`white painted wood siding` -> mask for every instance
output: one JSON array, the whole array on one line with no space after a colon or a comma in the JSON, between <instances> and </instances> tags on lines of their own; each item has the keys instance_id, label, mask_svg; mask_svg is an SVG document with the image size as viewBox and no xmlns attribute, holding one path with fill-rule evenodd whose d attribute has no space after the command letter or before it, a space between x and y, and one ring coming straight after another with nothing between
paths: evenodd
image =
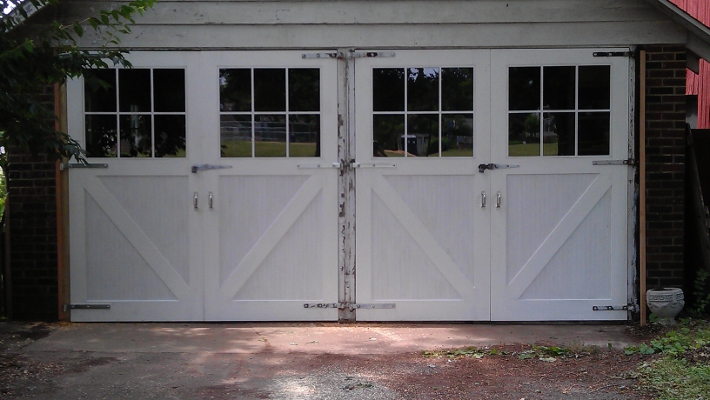
<instances>
[{"instance_id":1,"label":"white painted wood siding","mask_svg":"<svg viewBox=\"0 0 710 400\"><path fill-rule=\"evenodd\" d=\"M688 37L683 29L642 0L544 0L346 1L172 1L159 2L142 17L137 18L131 34L122 37L123 47L138 49L216 49L335 48L352 46L362 48L448 47L485 48L529 47L624 46L642 44L685 43ZM70 1L63 13L69 21L88 15L87 10L120 6L117 1ZM83 40L83 45L92 46L95 38L88 34Z\"/></svg>"}]
</instances>

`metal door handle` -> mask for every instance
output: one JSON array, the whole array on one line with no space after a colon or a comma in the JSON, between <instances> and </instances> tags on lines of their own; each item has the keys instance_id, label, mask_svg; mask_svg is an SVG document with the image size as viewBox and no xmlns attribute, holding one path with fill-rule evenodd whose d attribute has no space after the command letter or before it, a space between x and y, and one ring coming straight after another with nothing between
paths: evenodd
<instances>
[{"instance_id":1,"label":"metal door handle","mask_svg":"<svg viewBox=\"0 0 710 400\"><path fill-rule=\"evenodd\" d=\"M481 208L485 208L486 206L486 195L485 191L482 191L481 194Z\"/></svg>"},{"instance_id":2,"label":"metal door handle","mask_svg":"<svg viewBox=\"0 0 710 400\"><path fill-rule=\"evenodd\" d=\"M194 192L193 197L193 204L194 210L198 210L198 193L196 192Z\"/></svg>"},{"instance_id":3,"label":"metal door handle","mask_svg":"<svg viewBox=\"0 0 710 400\"><path fill-rule=\"evenodd\" d=\"M213 198L214 200L213 192L209 192L208 197L208 204L210 209L213 209Z\"/></svg>"},{"instance_id":4,"label":"metal door handle","mask_svg":"<svg viewBox=\"0 0 710 400\"><path fill-rule=\"evenodd\" d=\"M496 208L500 208L501 206L502 196L500 192L497 192L496 197Z\"/></svg>"}]
</instances>

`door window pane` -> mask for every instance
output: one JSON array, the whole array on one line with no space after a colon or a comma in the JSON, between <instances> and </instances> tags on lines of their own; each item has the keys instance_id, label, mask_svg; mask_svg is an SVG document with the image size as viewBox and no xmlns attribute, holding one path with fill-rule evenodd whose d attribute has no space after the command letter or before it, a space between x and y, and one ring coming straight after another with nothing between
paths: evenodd
<instances>
[{"instance_id":1,"label":"door window pane","mask_svg":"<svg viewBox=\"0 0 710 400\"><path fill-rule=\"evenodd\" d=\"M580 114L579 121L579 155L610 155L610 112L585 112Z\"/></svg>"},{"instance_id":2,"label":"door window pane","mask_svg":"<svg viewBox=\"0 0 710 400\"><path fill-rule=\"evenodd\" d=\"M287 144L286 119L285 115L256 115L254 121L255 157L285 157Z\"/></svg>"},{"instance_id":3,"label":"door window pane","mask_svg":"<svg viewBox=\"0 0 710 400\"><path fill-rule=\"evenodd\" d=\"M119 71L119 100L120 106L119 111L124 112L151 112L151 71L147 69L123 69Z\"/></svg>"},{"instance_id":4,"label":"door window pane","mask_svg":"<svg viewBox=\"0 0 710 400\"><path fill-rule=\"evenodd\" d=\"M85 112L116 112L116 70L112 69L106 69L104 70L87 70L84 74L84 86Z\"/></svg>"},{"instance_id":5,"label":"door window pane","mask_svg":"<svg viewBox=\"0 0 710 400\"><path fill-rule=\"evenodd\" d=\"M473 68L442 68L442 78L441 82L442 88L442 111L468 111L473 110Z\"/></svg>"},{"instance_id":6,"label":"door window pane","mask_svg":"<svg viewBox=\"0 0 710 400\"><path fill-rule=\"evenodd\" d=\"M320 115L291 115L289 118L289 157L320 157Z\"/></svg>"},{"instance_id":7,"label":"door window pane","mask_svg":"<svg viewBox=\"0 0 710 400\"><path fill-rule=\"evenodd\" d=\"M544 113L542 139L543 137L543 156L575 156L575 113L571 112L556 112L554 113Z\"/></svg>"},{"instance_id":8,"label":"door window pane","mask_svg":"<svg viewBox=\"0 0 710 400\"><path fill-rule=\"evenodd\" d=\"M509 69L509 110L540 110L540 67L513 67Z\"/></svg>"},{"instance_id":9,"label":"door window pane","mask_svg":"<svg viewBox=\"0 0 710 400\"><path fill-rule=\"evenodd\" d=\"M185 75L184 70L180 69L153 69L154 99L154 111L159 112L185 112Z\"/></svg>"},{"instance_id":10,"label":"door window pane","mask_svg":"<svg viewBox=\"0 0 710 400\"><path fill-rule=\"evenodd\" d=\"M119 118L120 130L120 153L121 157L150 157L152 148L151 131L151 117L148 115L124 115Z\"/></svg>"},{"instance_id":11,"label":"door window pane","mask_svg":"<svg viewBox=\"0 0 710 400\"><path fill-rule=\"evenodd\" d=\"M254 69L254 111L286 111L286 80L285 69Z\"/></svg>"},{"instance_id":12,"label":"door window pane","mask_svg":"<svg viewBox=\"0 0 710 400\"><path fill-rule=\"evenodd\" d=\"M373 115L373 155L376 157L400 157L404 155L404 150L402 144L402 139L404 135L404 115Z\"/></svg>"},{"instance_id":13,"label":"door window pane","mask_svg":"<svg viewBox=\"0 0 710 400\"><path fill-rule=\"evenodd\" d=\"M509 115L509 156L540 156L540 113L516 113Z\"/></svg>"},{"instance_id":14,"label":"door window pane","mask_svg":"<svg viewBox=\"0 0 710 400\"><path fill-rule=\"evenodd\" d=\"M473 114L446 114L442 116L441 139L441 157L473 157ZM439 151L439 144L435 142L429 144L429 154L433 154Z\"/></svg>"},{"instance_id":15,"label":"door window pane","mask_svg":"<svg viewBox=\"0 0 710 400\"><path fill-rule=\"evenodd\" d=\"M404 94L405 93L404 78L405 68L382 68L373 70L373 111L404 111Z\"/></svg>"},{"instance_id":16,"label":"door window pane","mask_svg":"<svg viewBox=\"0 0 710 400\"><path fill-rule=\"evenodd\" d=\"M289 111L319 111L320 107L320 73L319 69L290 69L288 74L289 80Z\"/></svg>"},{"instance_id":17,"label":"door window pane","mask_svg":"<svg viewBox=\"0 0 710 400\"><path fill-rule=\"evenodd\" d=\"M185 157L186 147L186 119L184 115L157 115L154 117L155 157Z\"/></svg>"},{"instance_id":18,"label":"door window pane","mask_svg":"<svg viewBox=\"0 0 710 400\"><path fill-rule=\"evenodd\" d=\"M402 149L406 152L407 156L424 157L429 156L429 145L432 141L439 142L439 115L428 115L410 114L407 119L407 128L406 141L404 135L402 138ZM438 145L432 156L439 156Z\"/></svg>"},{"instance_id":19,"label":"door window pane","mask_svg":"<svg viewBox=\"0 0 710 400\"><path fill-rule=\"evenodd\" d=\"M610 66L579 66L579 108L583 110L594 110L592 109L604 110L610 108Z\"/></svg>"},{"instance_id":20,"label":"door window pane","mask_svg":"<svg viewBox=\"0 0 710 400\"><path fill-rule=\"evenodd\" d=\"M439 68L408 68L407 85L407 111L439 111Z\"/></svg>"},{"instance_id":21,"label":"door window pane","mask_svg":"<svg viewBox=\"0 0 710 400\"><path fill-rule=\"evenodd\" d=\"M563 67L545 67L543 70L543 79L544 83L543 96L543 110L571 110L575 109L576 97L576 79L575 72L576 68L573 66L565 66Z\"/></svg>"},{"instance_id":22,"label":"door window pane","mask_svg":"<svg viewBox=\"0 0 710 400\"><path fill-rule=\"evenodd\" d=\"M251 115L220 115L220 153L222 157L252 157L252 119Z\"/></svg>"},{"instance_id":23,"label":"door window pane","mask_svg":"<svg viewBox=\"0 0 710 400\"><path fill-rule=\"evenodd\" d=\"M251 106L252 102L251 85L251 69L220 69L220 111L252 111Z\"/></svg>"},{"instance_id":24,"label":"door window pane","mask_svg":"<svg viewBox=\"0 0 710 400\"><path fill-rule=\"evenodd\" d=\"M89 115L85 117L85 127L86 149L88 157L117 157L116 143L117 139L117 117L114 115Z\"/></svg>"}]
</instances>

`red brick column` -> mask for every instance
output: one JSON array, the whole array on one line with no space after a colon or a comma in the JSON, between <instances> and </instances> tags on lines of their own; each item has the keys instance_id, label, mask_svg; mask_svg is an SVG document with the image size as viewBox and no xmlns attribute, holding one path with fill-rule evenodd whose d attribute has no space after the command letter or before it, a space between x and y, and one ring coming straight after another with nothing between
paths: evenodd
<instances>
[{"instance_id":1,"label":"red brick column","mask_svg":"<svg viewBox=\"0 0 710 400\"><path fill-rule=\"evenodd\" d=\"M685 180L685 109L686 61L685 48L681 46L652 46L646 48L646 154L646 177L647 287L671 286L682 287L684 280L684 214Z\"/></svg>"},{"instance_id":2,"label":"red brick column","mask_svg":"<svg viewBox=\"0 0 710 400\"><path fill-rule=\"evenodd\" d=\"M9 220L10 252L9 256L11 303L12 310L11 317L16 320L39 320L50 321L58 319L57 225L56 188L56 160L46 156L33 157L15 148L8 148L7 178L8 198L9 207L6 216ZM47 86L42 96L43 102L54 109L54 86ZM54 120L47 123L54 124Z\"/></svg>"}]
</instances>

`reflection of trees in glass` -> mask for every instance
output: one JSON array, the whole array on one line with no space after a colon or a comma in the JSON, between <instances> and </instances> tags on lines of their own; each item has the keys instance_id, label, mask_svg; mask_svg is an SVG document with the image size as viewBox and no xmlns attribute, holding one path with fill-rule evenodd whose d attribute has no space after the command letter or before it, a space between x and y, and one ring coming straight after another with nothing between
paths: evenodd
<instances>
[{"instance_id":1,"label":"reflection of trees in glass","mask_svg":"<svg viewBox=\"0 0 710 400\"><path fill-rule=\"evenodd\" d=\"M404 68L382 68L373 70L373 111L404 111Z\"/></svg>"},{"instance_id":2,"label":"reflection of trees in glass","mask_svg":"<svg viewBox=\"0 0 710 400\"><path fill-rule=\"evenodd\" d=\"M373 119L374 127L373 125L374 140L380 148L387 150L401 150L401 137L404 133L404 115L376 115Z\"/></svg>"},{"instance_id":3,"label":"reflection of trees in glass","mask_svg":"<svg viewBox=\"0 0 710 400\"><path fill-rule=\"evenodd\" d=\"M439 108L439 68L409 68L407 79L407 111L437 111Z\"/></svg>"},{"instance_id":4,"label":"reflection of trees in glass","mask_svg":"<svg viewBox=\"0 0 710 400\"><path fill-rule=\"evenodd\" d=\"M538 138L539 136L540 128L539 115L531 112L526 118L524 122L524 132L527 138Z\"/></svg>"},{"instance_id":5,"label":"reflection of trees in glass","mask_svg":"<svg viewBox=\"0 0 710 400\"><path fill-rule=\"evenodd\" d=\"M155 117L155 157L164 157L175 156L186 149L186 139L185 116L163 116L159 115Z\"/></svg>"},{"instance_id":6,"label":"reflection of trees in glass","mask_svg":"<svg viewBox=\"0 0 710 400\"><path fill-rule=\"evenodd\" d=\"M442 77L441 81L442 89L442 111L469 111L473 110L473 68L442 68Z\"/></svg>"},{"instance_id":7,"label":"reflection of trees in glass","mask_svg":"<svg viewBox=\"0 0 710 400\"><path fill-rule=\"evenodd\" d=\"M289 111L320 111L320 69L289 69Z\"/></svg>"},{"instance_id":8,"label":"reflection of trees in glass","mask_svg":"<svg viewBox=\"0 0 710 400\"><path fill-rule=\"evenodd\" d=\"M249 69L220 69L220 111L251 111L251 73Z\"/></svg>"},{"instance_id":9,"label":"reflection of trees in glass","mask_svg":"<svg viewBox=\"0 0 710 400\"><path fill-rule=\"evenodd\" d=\"M254 69L254 111L286 111L286 69Z\"/></svg>"}]
</instances>

